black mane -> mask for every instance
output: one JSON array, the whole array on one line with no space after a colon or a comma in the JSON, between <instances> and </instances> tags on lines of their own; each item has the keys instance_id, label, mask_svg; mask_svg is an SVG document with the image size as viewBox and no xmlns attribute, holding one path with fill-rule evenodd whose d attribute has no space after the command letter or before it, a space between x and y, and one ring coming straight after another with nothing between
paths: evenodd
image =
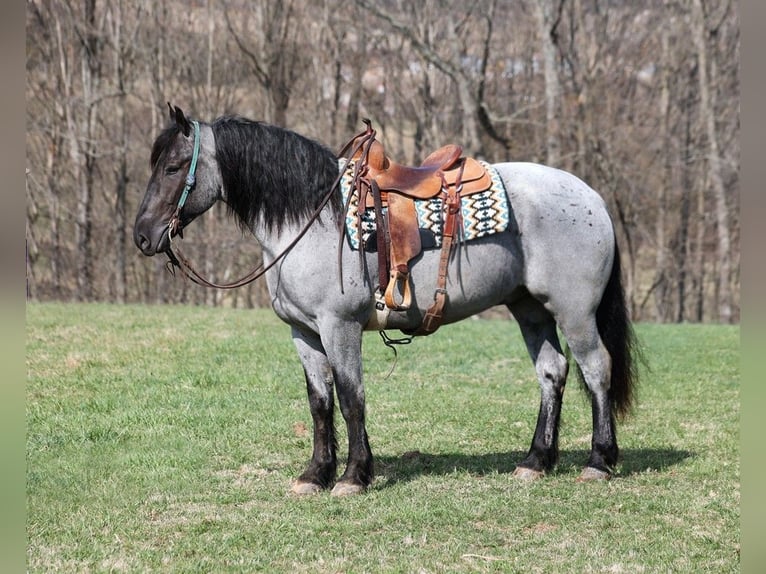
<instances>
[{"instance_id":1,"label":"black mane","mask_svg":"<svg viewBox=\"0 0 766 574\"><path fill-rule=\"evenodd\" d=\"M269 230L281 231L285 224L298 223L314 212L338 176L337 158L331 150L315 141L285 129L235 116L223 116L212 123L216 148L216 158L220 168L229 211L237 215L243 227L250 227L260 216ZM341 210L340 193L335 193L331 202L336 214Z\"/></svg>"}]
</instances>

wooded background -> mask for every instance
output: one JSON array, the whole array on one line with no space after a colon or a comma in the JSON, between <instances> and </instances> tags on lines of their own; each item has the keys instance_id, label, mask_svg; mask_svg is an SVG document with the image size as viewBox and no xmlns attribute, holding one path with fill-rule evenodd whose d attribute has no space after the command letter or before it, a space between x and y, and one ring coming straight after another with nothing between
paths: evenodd
<instances>
[{"instance_id":1,"label":"wooded background","mask_svg":"<svg viewBox=\"0 0 766 574\"><path fill-rule=\"evenodd\" d=\"M213 1L139 0L27 0L27 200L26 221L28 297L34 300L166 302L255 307L269 303L263 283L226 293L202 288L165 272L163 257L145 259L132 244L133 219L148 180L150 144L167 122L167 100L204 121L230 112L284 126L338 149L371 118L389 152L401 162L419 162L429 151L447 143L460 143L468 154L495 162L513 160L541 162L572 171L603 194L615 222L633 318L648 321L740 321L739 122L739 15L734 0L479 0L468 3L456 0L227 0ZM221 208L215 208L185 231L184 251L215 280L231 280L259 262L260 250L253 237L244 237Z\"/></svg>"}]
</instances>

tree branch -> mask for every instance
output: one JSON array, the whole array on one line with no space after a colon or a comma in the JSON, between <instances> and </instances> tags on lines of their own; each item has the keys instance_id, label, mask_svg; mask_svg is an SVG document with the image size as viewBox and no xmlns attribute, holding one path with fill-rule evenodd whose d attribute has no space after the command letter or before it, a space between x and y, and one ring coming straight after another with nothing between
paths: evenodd
<instances>
[{"instance_id":1,"label":"tree branch","mask_svg":"<svg viewBox=\"0 0 766 574\"><path fill-rule=\"evenodd\" d=\"M427 61L454 80L459 76L464 75L461 69L446 61L440 56L427 44L421 41L414 33L410 27L395 20L393 16L383 11L375 4L366 0L356 0L357 5L367 10L377 17L385 22L409 41L414 49Z\"/></svg>"},{"instance_id":2,"label":"tree branch","mask_svg":"<svg viewBox=\"0 0 766 574\"><path fill-rule=\"evenodd\" d=\"M267 72L261 67L258 56L246 46L240 37L234 29L229 16L228 5L224 10L224 15L228 31L234 39L241 52L247 56L253 66L253 70L257 80L263 87L268 89L271 84L271 79Z\"/></svg>"}]
</instances>

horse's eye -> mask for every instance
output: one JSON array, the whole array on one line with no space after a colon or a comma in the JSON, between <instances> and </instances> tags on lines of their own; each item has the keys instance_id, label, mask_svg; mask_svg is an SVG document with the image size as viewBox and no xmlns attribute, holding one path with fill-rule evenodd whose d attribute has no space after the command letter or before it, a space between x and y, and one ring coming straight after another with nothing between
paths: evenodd
<instances>
[{"instance_id":1,"label":"horse's eye","mask_svg":"<svg viewBox=\"0 0 766 574\"><path fill-rule=\"evenodd\" d=\"M179 166L170 166L165 168L165 175L169 175L168 176L176 174L179 170Z\"/></svg>"}]
</instances>

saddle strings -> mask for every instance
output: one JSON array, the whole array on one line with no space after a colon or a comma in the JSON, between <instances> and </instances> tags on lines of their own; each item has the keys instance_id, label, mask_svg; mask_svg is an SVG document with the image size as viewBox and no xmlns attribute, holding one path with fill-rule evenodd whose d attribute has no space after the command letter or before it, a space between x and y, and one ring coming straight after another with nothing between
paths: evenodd
<instances>
[{"instance_id":1,"label":"saddle strings","mask_svg":"<svg viewBox=\"0 0 766 574\"><path fill-rule=\"evenodd\" d=\"M414 336L412 335L400 338L392 338L383 330L378 331L378 332L385 346L392 350L394 354L394 361L388 373L384 378L384 380L388 380L393 373L398 363L398 353L395 345L409 345L412 341Z\"/></svg>"},{"instance_id":2,"label":"saddle strings","mask_svg":"<svg viewBox=\"0 0 766 574\"><path fill-rule=\"evenodd\" d=\"M349 193L342 214L339 228L337 258L339 274L340 289L342 294L344 293L343 279L342 248L345 233L343 219L347 212L356 190L360 205L362 204L362 178L366 172L370 148L376 136L376 131L372 128L371 121L366 118L362 120L366 126L365 130L354 136L345 144L338 154L338 157L347 157L349 161L361 150L361 155L359 160L355 162ZM364 267L364 256L360 248L360 267ZM346 170L347 163L337 179L339 184Z\"/></svg>"}]
</instances>

